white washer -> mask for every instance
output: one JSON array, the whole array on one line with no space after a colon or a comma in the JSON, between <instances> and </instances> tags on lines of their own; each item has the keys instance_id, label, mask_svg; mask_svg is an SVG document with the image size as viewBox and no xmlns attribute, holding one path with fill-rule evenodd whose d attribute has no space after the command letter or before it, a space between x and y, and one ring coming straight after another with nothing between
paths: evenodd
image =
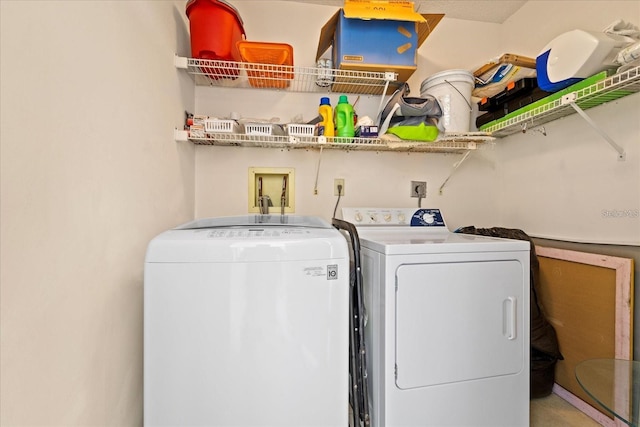
<instances>
[{"instance_id":1,"label":"white washer","mask_svg":"<svg viewBox=\"0 0 640 427\"><path fill-rule=\"evenodd\" d=\"M347 242L341 233L319 217L257 215L198 220L160 234L150 242L146 255L144 286L144 425L219 426L346 426L348 422L348 362L349 252Z\"/></svg>"},{"instance_id":2,"label":"white washer","mask_svg":"<svg viewBox=\"0 0 640 427\"><path fill-rule=\"evenodd\" d=\"M529 426L529 331L530 275L529 242L449 232L439 209L403 209L343 208L343 220L355 224L360 239L365 303L367 318L365 332L371 420L374 427L424 426Z\"/></svg>"}]
</instances>

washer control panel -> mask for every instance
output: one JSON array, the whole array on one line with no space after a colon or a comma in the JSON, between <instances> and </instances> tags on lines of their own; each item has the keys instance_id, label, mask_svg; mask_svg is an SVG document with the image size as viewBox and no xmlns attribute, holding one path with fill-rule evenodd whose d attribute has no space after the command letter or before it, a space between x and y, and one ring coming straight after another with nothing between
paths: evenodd
<instances>
[{"instance_id":1,"label":"washer control panel","mask_svg":"<svg viewBox=\"0 0 640 427\"><path fill-rule=\"evenodd\" d=\"M344 220L358 226L416 226L446 229L446 224L439 209L391 208L342 208L342 215Z\"/></svg>"}]
</instances>

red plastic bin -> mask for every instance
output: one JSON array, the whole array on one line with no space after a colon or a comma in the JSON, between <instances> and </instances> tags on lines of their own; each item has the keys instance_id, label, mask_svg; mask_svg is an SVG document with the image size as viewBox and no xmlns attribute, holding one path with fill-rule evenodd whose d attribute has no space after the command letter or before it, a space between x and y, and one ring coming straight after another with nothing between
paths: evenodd
<instances>
[{"instance_id":1,"label":"red plastic bin","mask_svg":"<svg viewBox=\"0 0 640 427\"><path fill-rule=\"evenodd\" d=\"M186 14L190 23L191 45L192 58L215 60L232 61L241 62L241 56L236 43L246 38L242 21L237 10L225 1L219 0L189 0L186 5ZM239 68L233 68L229 70L214 69L205 71L209 74L228 74L236 76L239 72Z\"/></svg>"}]
</instances>

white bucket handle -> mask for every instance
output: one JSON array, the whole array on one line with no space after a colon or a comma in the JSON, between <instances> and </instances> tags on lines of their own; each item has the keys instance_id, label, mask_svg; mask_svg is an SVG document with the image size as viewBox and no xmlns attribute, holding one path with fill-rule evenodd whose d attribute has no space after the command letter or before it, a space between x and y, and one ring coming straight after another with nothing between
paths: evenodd
<instances>
[{"instance_id":1,"label":"white bucket handle","mask_svg":"<svg viewBox=\"0 0 640 427\"><path fill-rule=\"evenodd\" d=\"M444 79L444 83L445 82L451 86L455 91L459 93L459 95L463 98L465 102L469 107L469 111L473 111L473 108L469 101L453 84L446 79Z\"/></svg>"}]
</instances>

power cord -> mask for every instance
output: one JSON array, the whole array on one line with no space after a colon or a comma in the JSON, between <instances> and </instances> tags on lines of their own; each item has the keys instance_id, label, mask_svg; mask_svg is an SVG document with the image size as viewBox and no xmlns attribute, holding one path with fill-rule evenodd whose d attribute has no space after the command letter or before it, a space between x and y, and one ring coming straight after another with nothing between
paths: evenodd
<instances>
[{"instance_id":1,"label":"power cord","mask_svg":"<svg viewBox=\"0 0 640 427\"><path fill-rule=\"evenodd\" d=\"M414 193L418 195L418 208L421 208L421 203L422 197L420 194L420 186L418 185L416 185L414 189Z\"/></svg>"},{"instance_id":2,"label":"power cord","mask_svg":"<svg viewBox=\"0 0 640 427\"><path fill-rule=\"evenodd\" d=\"M335 207L334 206L333 218L336 218L336 214L339 203L341 198L342 190L342 185L338 184L337 186L338 192L338 196Z\"/></svg>"}]
</instances>

